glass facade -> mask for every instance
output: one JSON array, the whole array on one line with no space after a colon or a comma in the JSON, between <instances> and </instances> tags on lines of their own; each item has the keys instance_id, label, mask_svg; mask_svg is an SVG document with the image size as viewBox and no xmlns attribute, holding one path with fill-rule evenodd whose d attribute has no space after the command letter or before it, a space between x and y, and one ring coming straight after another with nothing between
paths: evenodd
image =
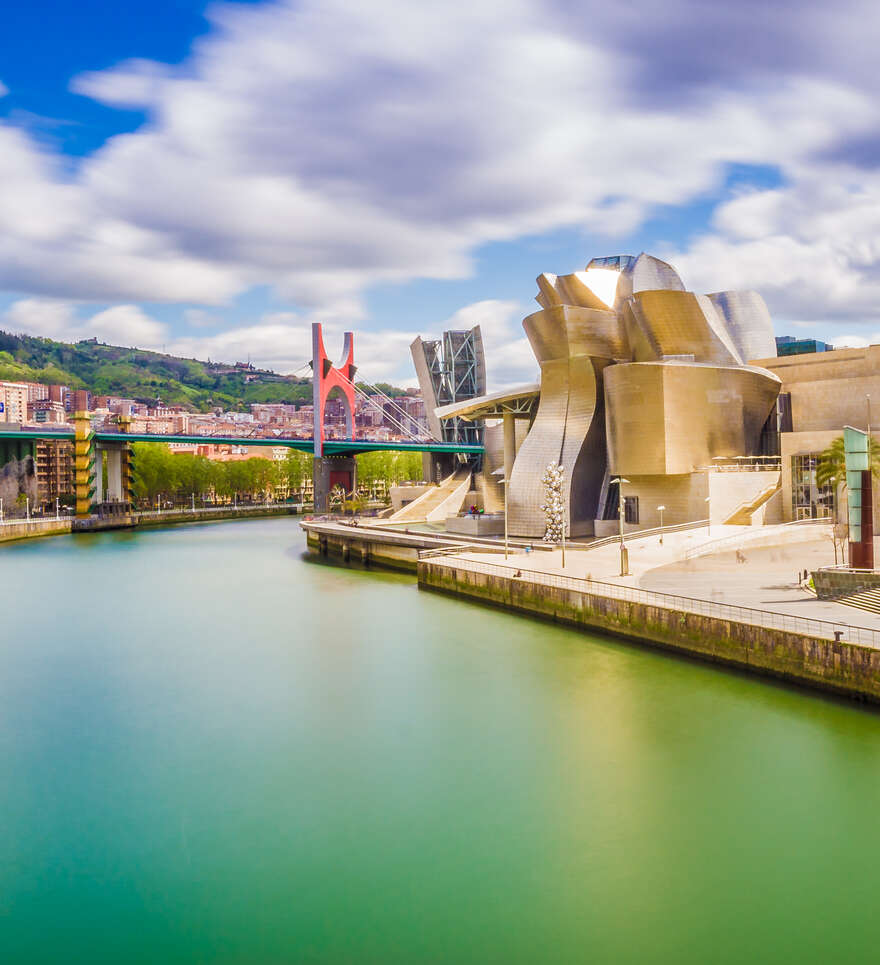
<instances>
[{"instance_id":1,"label":"glass facade","mask_svg":"<svg viewBox=\"0 0 880 965\"><path fill-rule=\"evenodd\" d=\"M816 479L816 469L821 453L808 453L791 456L792 490L792 519L821 518L833 516L834 507L834 491L832 485L818 486Z\"/></svg>"}]
</instances>

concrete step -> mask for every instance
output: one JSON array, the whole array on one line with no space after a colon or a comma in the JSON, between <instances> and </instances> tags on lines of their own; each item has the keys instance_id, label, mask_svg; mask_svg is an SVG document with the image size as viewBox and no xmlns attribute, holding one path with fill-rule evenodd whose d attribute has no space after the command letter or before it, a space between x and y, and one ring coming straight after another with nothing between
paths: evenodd
<instances>
[{"instance_id":1,"label":"concrete step","mask_svg":"<svg viewBox=\"0 0 880 965\"><path fill-rule=\"evenodd\" d=\"M880 587L866 590L840 598L838 602L880 615Z\"/></svg>"}]
</instances>

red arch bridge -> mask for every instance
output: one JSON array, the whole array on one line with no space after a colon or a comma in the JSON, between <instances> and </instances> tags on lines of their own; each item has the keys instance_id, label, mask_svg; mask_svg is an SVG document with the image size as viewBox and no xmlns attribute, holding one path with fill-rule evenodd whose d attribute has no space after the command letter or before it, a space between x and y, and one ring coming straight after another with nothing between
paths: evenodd
<instances>
[{"instance_id":1,"label":"red arch bridge","mask_svg":"<svg viewBox=\"0 0 880 965\"><path fill-rule=\"evenodd\" d=\"M353 333L345 333L344 358L336 365L331 364L324 349L320 323L315 323L312 330L313 357L312 361L315 422L313 438L152 434L127 431L132 421L127 417L119 417L117 429L93 431L88 412L76 412L70 428L29 427L0 429L0 469L9 462L33 454L38 440L70 441L74 447L74 477L77 516L88 516L94 505L107 500L124 504L129 502L131 487L131 443L150 442L257 447L284 447L313 454L313 476L316 512L326 511L330 489L339 483L349 492L355 485L355 455L373 451L415 451L464 457L482 454L483 446L414 438L407 441L388 441L354 437L354 412L356 396L364 394L354 381L356 369L353 360ZM338 389L345 409L347 439L326 439L324 429L324 408L332 389ZM106 459L107 491L103 491L103 473L95 470Z\"/></svg>"}]
</instances>

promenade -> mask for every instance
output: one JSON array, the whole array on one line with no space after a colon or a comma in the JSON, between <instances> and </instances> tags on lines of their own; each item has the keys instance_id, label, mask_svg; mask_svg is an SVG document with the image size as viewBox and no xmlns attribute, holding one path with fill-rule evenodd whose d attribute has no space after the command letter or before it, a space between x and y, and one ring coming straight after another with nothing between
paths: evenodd
<instances>
[{"instance_id":1,"label":"promenade","mask_svg":"<svg viewBox=\"0 0 880 965\"><path fill-rule=\"evenodd\" d=\"M663 534L662 545L658 535L627 537L630 575L621 578L619 543L603 541L593 549L589 544L567 544L563 568L561 548L545 552L511 552L506 561L498 553L475 550L456 554L453 559L495 571L498 566L529 574L565 577L692 599L696 603L717 604L829 623L820 636L832 636L831 625L863 628L880 633L880 616L831 601L820 601L798 581L798 573L834 563L829 527L821 522L803 525L783 525L745 531L743 527L708 527ZM694 612L705 612L700 606Z\"/></svg>"}]
</instances>

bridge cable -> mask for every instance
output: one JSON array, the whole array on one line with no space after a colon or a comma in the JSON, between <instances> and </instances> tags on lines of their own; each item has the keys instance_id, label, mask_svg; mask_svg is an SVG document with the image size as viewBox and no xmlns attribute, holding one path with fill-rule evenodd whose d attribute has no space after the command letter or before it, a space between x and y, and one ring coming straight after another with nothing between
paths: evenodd
<instances>
[{"instance_id":1,"label":"bridge cable","mask_svg":"<svg viewBox=\"0 0 880 965\"><path fill-rule=\"evenodd\" d=\"M388 419L403 435L408 436L413 442L421 442L425 440L414 433L407 426L396 419L390 413L383 409L383 417ZM351 386L359 397L368 402L372 406L376 405L368 394L361 389L350 380L338 373L342 381ZM397 407L411 424L414 420L413 417L400 407ZM354 418L354 412L351 417Z\"/></svg>"}]
</instances>

